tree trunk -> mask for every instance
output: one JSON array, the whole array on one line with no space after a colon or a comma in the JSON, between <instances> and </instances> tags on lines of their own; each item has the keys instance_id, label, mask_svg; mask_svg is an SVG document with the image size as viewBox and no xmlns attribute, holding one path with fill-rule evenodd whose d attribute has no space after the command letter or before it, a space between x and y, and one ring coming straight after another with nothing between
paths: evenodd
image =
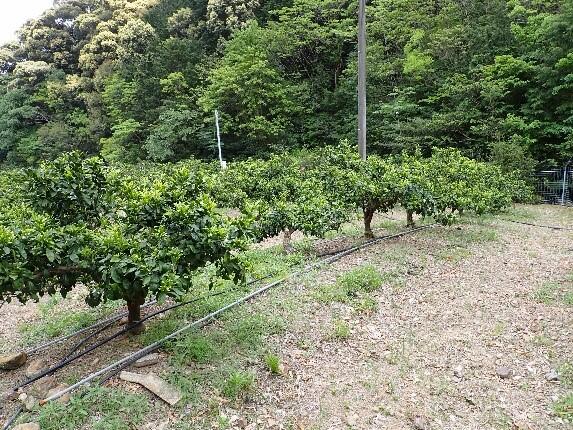
<instances>
[{"instance_id":1,"label":"tree trunk","mask_svg":"<svg viewBox=\"0 0 573 430\"><path fill-rule=\"evenodd\" d=\"M294 252L294 248L291 243L291 237L295 230L291 229L286 229L284 230L283 239L283 245L284 251L288 254L292 253Z\"/></svg>"},{"instance_id":2,"label":"tree trunk","mask_svg":"<svg viewBox=\"0 0 573 430\"><path fill-rule=\"evenodd\" d=\"M134 334L138 334L142 333L145 329L143 323L139 323L141 320L141 305L143 305L145 301L145 298L136 298L131 301L127 301L128 313L128 318L127 327L130 328L130 333Z\"/></svg>"},{"instance_id":3,"label":"tree trunk","mask_svg":"<svg viewBox=\"0 0 573 430\"><path fill-rule=\"evenodd\" d=\"M413 218L413 211L409 210L407 210L407 227L414 227L415 225Z\"/></svg>"},{"instance_id":4,"label":"tree trunk","mask_svg":"<svg viewBox=\"0 0 573 430\"><path fill-rule=\"evenodd\" d=\"M364 220L364 237L369 239L374 238L374 235L371 227L371 223L373 218L374 212L372 209L368 208L363 208Z\"/></svg>"}]
</instances>

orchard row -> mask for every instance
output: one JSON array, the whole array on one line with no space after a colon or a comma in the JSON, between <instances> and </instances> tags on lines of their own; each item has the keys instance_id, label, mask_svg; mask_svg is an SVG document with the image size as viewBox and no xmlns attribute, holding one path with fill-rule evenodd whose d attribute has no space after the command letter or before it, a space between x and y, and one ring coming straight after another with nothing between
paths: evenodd
<instances>
[{"instance_id":1,"label":"orchard row","mask_svg":"<svg viewBox=\"0 0 573 430\"><path fill-rule=\"evenodd\" d=\"M207 267L220 277L238 282L245 278L245 263L242 252L252 242L284 232L288 249L290 236L296 229L308 235L321 236L355 217L358 210L363 212L365 236L372 237L371 221L375 212L385 212L399 204L407 211L407 224L412 225L414 213L448 225L463 211L478 213L496 212L528 196L529 190L522 181L502 173L498 167L468 159L455 150L436 150L430 158L410 155L384 159L373 155L363 162L352 148L343 145L317 151L273 156L266 160L250 160L233 163L225 171L198 161L152 168L149 172L144 167L122 168L107 165L99 158L83 159L79 153L71 153L23 173L16 172L0 174L0 300L37 300L41 295L67 294L75 285L82 284L89 288L88 305L95 306L105 301L124 299L128 305L131 323L140 320L140 306L148 296L181 298L193 289L194 273Z\"/></svg>"}]
</instances>

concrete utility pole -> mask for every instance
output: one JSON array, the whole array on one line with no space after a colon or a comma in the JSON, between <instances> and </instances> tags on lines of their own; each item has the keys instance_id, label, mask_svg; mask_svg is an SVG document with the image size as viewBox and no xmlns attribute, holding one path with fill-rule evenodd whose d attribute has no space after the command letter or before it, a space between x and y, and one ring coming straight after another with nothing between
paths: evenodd
<instances>
[{"instance_id":1,"label":"concrete utility pole","mask_svg":"<svg viewBox=\"0 0 573 430\"><path fill-rule=\"evenodd\" d=\"M366 0L359 0L358 33L358 141L359 153L362 159L366 160L366 74Z\"/></svg>"}]
</instances>

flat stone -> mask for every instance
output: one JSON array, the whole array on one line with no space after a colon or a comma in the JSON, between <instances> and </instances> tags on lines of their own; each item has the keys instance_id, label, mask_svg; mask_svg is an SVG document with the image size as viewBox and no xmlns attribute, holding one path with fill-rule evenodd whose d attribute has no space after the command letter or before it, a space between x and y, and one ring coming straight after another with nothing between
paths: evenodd
<instances>
[{"instance_id":1,"label":"flat stone","mask_svg":"<svg viewBox=\"0 0 573 430\"><path fill-rule=\"evenodd\" d=\"M462 366L460 365L453 367L453 372L454 376L460 379L462 379L464 375L464 371Z\"/></svg>"},{"instance_id":2,"label":"flat stone","mask_svg":"<svg viewBox=\"0 0 573 430\"><path fill-rule=\"evenodd\" d=\"M420 416L416 416L413 421L413 427L417 430L429 430L429 425L426 419Z\"/></svg>"},{"instance_id":3,"label":"flat stone","mask_svg":"<svg viewBox=\"0 0 573 430\"><path fill-rule=\"evenodd\" d=\"M31 361L26 369L26 377L31 378L38 374L42 371L47 367L47 362L41 359L37 359L32 361Z\"/></svg>"},{"instance_id":4,"label":"flat stone","mask_svg":"<svg viewBox=\"0 0 573 430\"><path fill-rule=\"evenodd\" d=\"M182 397L181 393L175 388L159 377L153 374L141 374L125 371L120 372L120 379L129 382L136 383L143 386L163 400L172 406L178 403Z\"/></svg>"},{"instance_id":5,"label":"flat stone","mask_svg":"<svg viewBox=\"0 0 573 430\"><path fill-rule=\"evenodd\" d=\"M27 356L25 352L19 352L21 353L9 354L0 354L0 369L7 370L14 370L19 368L25 364L27 360Z\"/></svg>"},{"instance_id":6,"label":"flat stone","mask_svg":"<svg viewBox=\"0 0 573 430\"><path fill-rule=\"evenodd\" d=\"M59 385L49 390L46 396L46 398L48 398L54 395L59 393L64 390L68 388L68 385L62 384ZM67 404L70 400L71 396L69 392L54 400L62 404Z\"/></svg>"},{"instance_id":7,"label":"flat stone","mask_svg":"<svg viewBox=\"0 0 573 430\"><path fill-rule=\"evenodd\" d=\"M13 430L40 430L40 428L39 424L35 423L26 423L24 424L20 424L14 427L13 426Z\"/></svg>"},{"instance_id":8,"label":"flat stone","mask_svg":"<svg viewBox=\"0 0 573 430\"><path fill-rule=\"evenodd\" d=\"M145 356L138 360L134 363L134 367L139 368L145 367L157 364L161 361L161 355L157 353L153 353L146 356Z\"/></svg>"},{"instance_id":9,"label":"flat stone","mask_svg":"<svg viewBox=\"0 0 573 430\"><path fill-rule=\"evenodd\" d=\"M58 385L57 380L52 376L45 376L32 384L30 391L32 394L42 399L46 398L49 391Z\"/></svg>"},{"instance_id":10,"label":"flat stone","mask_svg":"<svg viewBox=\"0 0 573 430\"><path fill-rule=\"evenodd\" d=\"M545 379L548 381L552 382L559 381L560 379L560 377L556 370L552 370L545 374Z\"/></svg>"},{"instance_id":11,"label":"flat stone","mask_svg":"<svg viewBox=\"0 0 573 430\"><path fill-rule=\"evenodd\" d=\"M507 379L511 377L512 373L511 369L510 369L507 367L503 366L499 366L496 370L497 375L502 379Z\"/></svg>"}]
</instances>

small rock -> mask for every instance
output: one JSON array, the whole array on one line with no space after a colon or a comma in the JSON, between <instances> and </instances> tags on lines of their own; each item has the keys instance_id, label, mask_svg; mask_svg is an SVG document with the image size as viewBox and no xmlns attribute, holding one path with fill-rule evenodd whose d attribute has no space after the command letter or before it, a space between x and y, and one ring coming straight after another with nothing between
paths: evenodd
<instances>
[{"instance_id":1,"label":"small rock","mask_svg":"<svg viewBox=\"0 0 573 430\"><path fill-rule=\"evenodd\" d=\"M349 426L354 427L358 425L359 418L358 414L354 413L346 416L346 421Z\"/></svg>"},{"instance_id":2,"label":"small rock","mask_svg":"<svg viewBox=\"0 0 573 430\"><path fill-rule=\"evenodd\" d=\"M7 402L15 400L18 398L18 392L13 390L9 390L1 394L0 400L3 402Z\"/></svg>"},{"instance_id":3,"label":"small rock","mask_svg":"<svg viewBox=\"0 0 573 430\"><path fill-rule=\"evenodd\" d=\"M156 364L160 362L161 358L160 354L154 353L145 356L138 360L134 363L134 367L139 368L150 366Z\"/></svg>"},{"instance_id":4,"label":"small rock","mask_svg":"<svg viewBox=\"0 0 573 430\"><path fill-rule=\"evenodd\" d=\"M508 369L510 368L503 366L501 366L496 369L496 371L497 375L502 379L507 379L511 377L512 373L511 369Z\"/></svg>"},{"instance_id":5,"label":"small rock","mask_svg":"<svg viewBox=\"0 0 573 430\"><path fill-rule=\"evenodd\" d=\"M182 396L178 390L157 376L152 374L141 374L125 371L120 372L120 379L125 381L139 384L155 394L163 400L172 406L176 404L181 400Z\"/></svg>"},{"instance_id":6,"label":"small rock","mask_svg":"<svg viewBox=\"0 0 573 430\"><path fill-rule=\"evenodd\" d=\"M59 385L49 390L46 396L46 398L48 398L54 395L59 393L64 390L68 388L68 385L62 384ZM70 398L71 397L69 392L56 399L59 403L65 404L69 402Z\"/></svg>"},{"instance_id":7,"label":"small rock","mask_svg":"<svg viewBox=\"0 0 573 430\"><path fill-rule=\"evenodd\" d=\"M167 430L169 429L170 421L169 420L162 422L158 423L156 422L150 423L146 425L141 429L144 430Z\"/></svg>"},{"instance_id":8,"label":"small rock","mask_svg":"<svg viewBox=\"0 0 573 430\"><path fill-rule=\"evenodd\" d=\"M32 361L31 361L28 366L25 373L28 378L31 378L38 374L47 367L47 363L43 360L41 359L37 359Z\"/></svg>"},{"instance_id":9,"label":"small rock","mask_svg":"<svg viewBox=\"0 0 573 430\"><path fill-rule=\"evenodd\" d=\"M46 398L49 391L58 385L57 380L52 376L46 376L33 383L31 387L30 392L34 395L42 399Z\"/></svg>"},{"instance_id":10,"label":"small rock","mask_svg":"<svg viewBox=\"0 0 573 430\"><path fill-rule=\"evenodd\" d=\"M0 354L0 369L7 370L14 370L19 368L25 364L27 360L27 355L23 352L13 354Z\"/></svg>"},{"instance_id":11,"label":"small rock","mask_svg":"<svg viewBox=\"0 0 573 430\"><path fill-rule=\"evenodd\" d=\"M460 379L462 379L464 374L464 371L462 366L460 365L453 367L453 372L454 376Z\"/></svg>"},{"instance_id":12,"label":"small rock","mask_svg":"<svg viewBox=\"0 0 573 430\"><path fill-rule=\"evenodd\" d=\"M39 405L39 400L35 398L36 397L29 395L31 396L26 396L22 401L24 408L28 411L32 411L36 409Z\"/></svg>"},{"instance_id":13,"label":"small rock","mask_svg":"<svg viewBox=\"0 0 573 430\"><path fill-rule=\"evenodd\" d=\"M20 424L14 427L13 430L40 430L40 428L39 424L35 423L27 423L23 424Z\"/></svg>"},{"instance_id":14,"label":"small rock","mask_svg":"<svg viewBox=\"0 0 573 430\"><path fill-rule=\"evenodd\" d=\"M430 428L428 423L427 420L420 416L416 416L413 421L413 427L417 430L429 430Z\"/></svg>"},{"instance_id":15,"label":"small rock","mask_svg":"<svg viewBox=\"0 0 573 430\"><path fill-rule=\"evenodd\" d=\"M560 377L558 373L553 369L544 375L546 380L552 382L561 380L560 379Z\"/></svg>"}]
</instances>

